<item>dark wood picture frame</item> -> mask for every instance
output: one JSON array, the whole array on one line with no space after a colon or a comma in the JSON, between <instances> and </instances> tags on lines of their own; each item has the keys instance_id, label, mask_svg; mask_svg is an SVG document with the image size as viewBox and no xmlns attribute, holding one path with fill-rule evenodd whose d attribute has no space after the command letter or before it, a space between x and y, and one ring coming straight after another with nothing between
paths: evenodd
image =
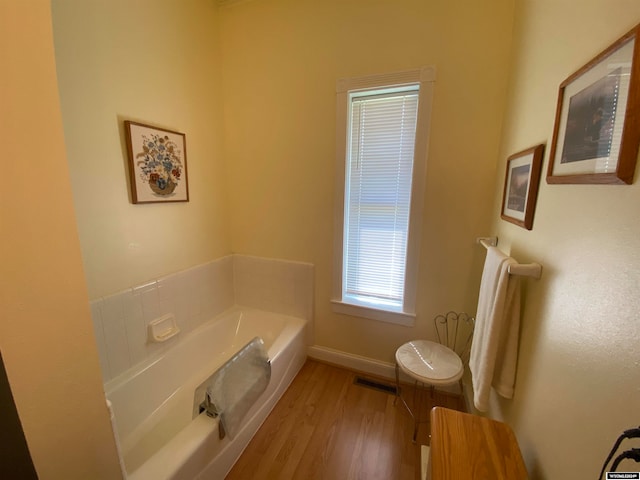
<instances>
[{"instance_id":1,"label":"dark wood picture frame","mask_svg":"<svg viewBox=\"0 0 640 480\"><path fill-rule=\"evenodd\" d=\"M502 219L527 229L532 230L533 221L541 173L542 162L544 153L544 143L511 155L507 160L501 214Z\"/></svg>"},{"instance_id":2,"label":"dark wood picture frame","mask_svg":"<svg viewBox=\"0 0 640 480\"><path fill-rule=\"evenodd\" d=\"M129 175L132 203L137 204L146 203L189 202L189 197L187 170L186 145L186 134L166 129L126 120L124 124L128 155Z\"/></svg>"},{"instance_id":3,"label":"dark wood picture frame","mask_svg":"<svg viewBox=\"0 0 640 480\"><path fill-rule=\"evenodd\" d=\"M639 38L639 24L560 84L559 93L546 182L552 184L631 184L633 180L640 141L640 44Z\"/></svg>"}]
</instances>

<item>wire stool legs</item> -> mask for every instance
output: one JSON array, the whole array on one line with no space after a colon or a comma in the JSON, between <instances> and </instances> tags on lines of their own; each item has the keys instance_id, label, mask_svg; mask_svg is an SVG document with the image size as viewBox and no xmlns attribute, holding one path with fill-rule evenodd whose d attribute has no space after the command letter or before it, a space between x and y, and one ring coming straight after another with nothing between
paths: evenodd
<instances>
[{"instance_id":1,"label":"wire stool legs","mask_svg":"<svg viewBox=\"0 0 640 480\"><path fill-rule=\"evenodd\" d=\"M428 414L425 419L420 419L420 409L423 398L422 397L427 394L421 392L427 384L414 380L413 402L412 402L415 413L408 405L401 392L399 377L399 366L397 362L395 364L396 390L396 395L394 401L395 406L398 398L400 398L404 406L411 416L414 422L414 429L412 439L412 443L416 443L417 438L418 426L421 423L429 423L429 419ZM431 395L433 399L434 387L430 386ZM418 383L420 383L421 388L419 388Z\"/></svg>"}]
</instances>

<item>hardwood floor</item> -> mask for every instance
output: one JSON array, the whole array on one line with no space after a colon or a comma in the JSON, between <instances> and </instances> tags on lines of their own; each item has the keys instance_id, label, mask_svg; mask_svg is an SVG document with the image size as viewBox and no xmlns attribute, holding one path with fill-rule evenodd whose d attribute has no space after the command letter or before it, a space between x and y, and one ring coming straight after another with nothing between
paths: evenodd
<instances>
[{"instance_id":1,"label":"hardwood floor","mask_svg":"<svg viewBox=\"0 0 640 480\"><path fill-rule=\"evenodd\" d=\"M394 394L354 384L357 373L311 360L308 360L226 478L230 480L267 479L307 479L340 480L344 479L417 480L420 475L420 445L429 443L429 424L420 424L416 445L412 443L413 420L399 399L394 406ZM421 418L426 418L432 406L439 405L463 411L462 398L438 392L432 396L428 390L423 392ZM403 386L403 395L411 405L413 390L411 386Z\"/></svg>"}]
</instances>

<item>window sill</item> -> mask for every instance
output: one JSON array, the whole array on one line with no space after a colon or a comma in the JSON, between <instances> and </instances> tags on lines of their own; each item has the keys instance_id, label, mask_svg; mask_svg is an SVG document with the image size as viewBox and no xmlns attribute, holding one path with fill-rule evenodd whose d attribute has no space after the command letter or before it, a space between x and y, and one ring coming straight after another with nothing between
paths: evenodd
<instances>
[{"instance_id":1,"label":"window sill","mask_svg":"<svg viewBox=\"0 0 640 480\"><path fill-rule=\"evenodd\" d=\"M339 300L331 300L333 312L364 318L411 327L415 326L415 314L404 312L397 312L379 309L366 306L350 304Z\"/></svg>"}]
</instances>

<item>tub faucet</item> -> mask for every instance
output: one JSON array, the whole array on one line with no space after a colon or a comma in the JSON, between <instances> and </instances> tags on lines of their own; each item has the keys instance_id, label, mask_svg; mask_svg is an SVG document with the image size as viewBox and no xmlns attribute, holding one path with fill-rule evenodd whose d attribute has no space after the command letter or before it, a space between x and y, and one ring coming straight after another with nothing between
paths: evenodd
<instances>
[{"instance_id":1,"label":"tub faucet","mask_svg":"<svg viewBox=\"0 0 640 480\"><path fill-rule=\"evenodd\" d=\"M215 405L211 400L211 398L209 392L205 392L205 399L203 403L204 410L209 417L216 418L219 414Z\"/></svg>"},{"instance_id":2,"label":"tub faucet","mask_svg":"<svg viewBox=\"0 0 640 480\"><path fill-rule=\"evenodd\" d=\"M206 415L212 418L215 418L219 416L221 412L219 412L215 405L211 400L209 392L205 392L205 399L201 407L203 407ZM220 420L218 423L218 429L219 439L221 440L226 437L226 432L223 424Z\"/></svg>"}]
</instances>

